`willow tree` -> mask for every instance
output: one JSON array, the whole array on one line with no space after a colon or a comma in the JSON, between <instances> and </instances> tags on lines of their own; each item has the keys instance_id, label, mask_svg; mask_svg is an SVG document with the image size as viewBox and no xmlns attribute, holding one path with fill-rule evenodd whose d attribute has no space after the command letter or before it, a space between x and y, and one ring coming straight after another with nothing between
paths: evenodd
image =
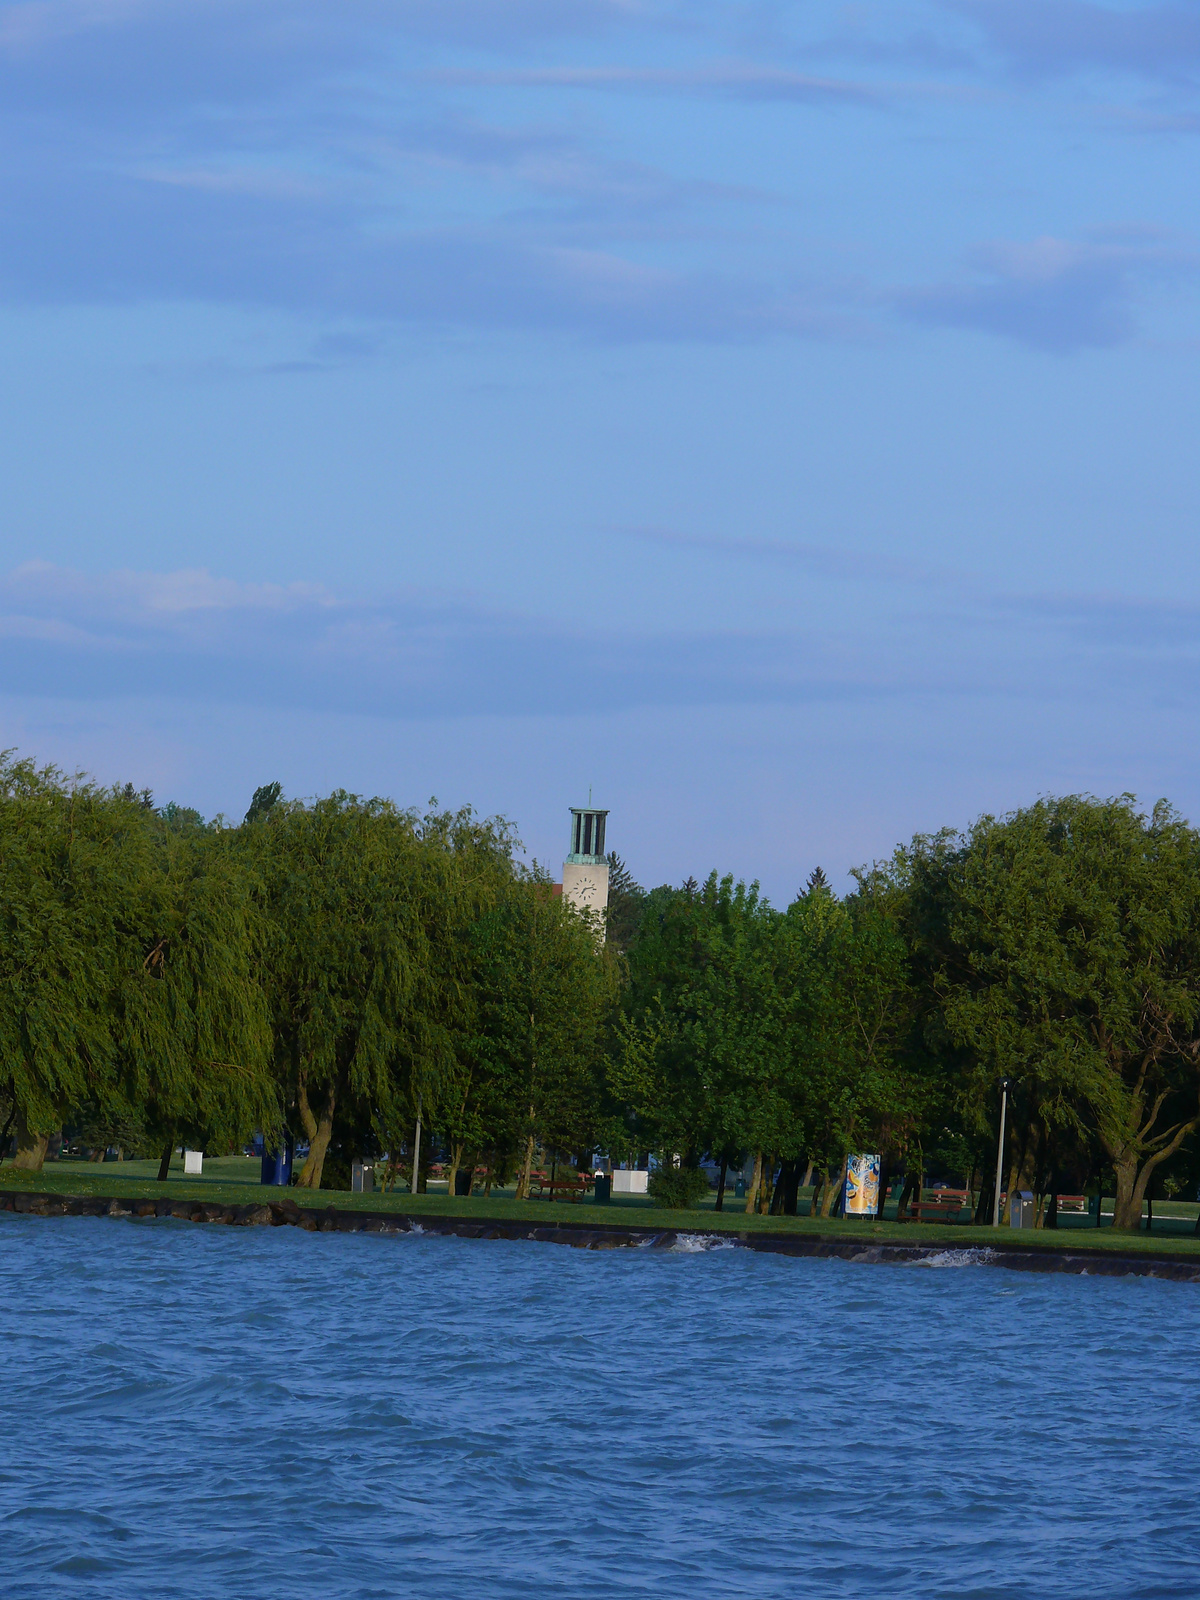
<instances>
[{"instance_id":1,"label":"willow tree","mask_svg":"<svg viewBox=\"0 0 1200 1600\"><path fill-rule=\"evenodd\" d=\"M271 1135L281 1121L279 1099L272 1071L271 1034L263 981L264 930L254 901L252 880L227 831L204 828L175 812L144 826L137 896L130 903L132 957L122 965L116 1004L118 1067L126 1101L140 1108L149 1128L164 1147L159 1177L166 1178L171 1149L180 1137L197 1145L227 1148L256 1127Z\"/></svg>"},{"instance_id":2,"label":"willow tree","mask_svg":"<svg viewBox=\"0 0 1200 1600\"><path fill-rule=\"evenodd\" d=\"M251 948L246 884L213 840L185 839L153 811L148 797L127 788L109 789L8 757L0 765L0 1045L9 1074L18 1146L16 1166L38 1169L50 1137L74 1108L85 1108L98 1124L135 1115L168 1134L176 1126L229 1139L273 1120L275 1100L268 1072L263 1005Z\"/></svg>"},{"instance_id":3,"label":"willow tree","mask_svg":"<svg viewBox=\"0 0 1200 1600\"><path fill-rule=\"evenodd\" d=\"M1130 795L1107 801L1072 796L1046 800L1001 818L983 816L965 836L919 840L896 861L910 897L911 924L950 1037L969 1053L972 1086L980 1099L1003 1076L1017 1081L1022 1104L1058 1137L1098 1141L1116 1175L1115 1227L1137 1229L1149 1180L1200 1125L1200 838L1165 801L1143 815Z\"/></svg>"},{"instance_id":4,"label":"willow tree","mask_svg":"<svg viewBox=\"0 0 1200 1600\"><path fill-rule=\"evenodd\" d=\"M470 807L455 811L439 810L435 804L416 824L417 850L411 859L407 893L422 930L425 959L414 975L408 1018L388 1079L387 1091L375 1101L375 1124L388 1148L395 1153L412 1133L418 1107L427 1126L439 1132L449 1147L449 1193L453 1197L458 1167L495 1148L490 1122L484 1114L485 1075L479 1049L479 996L475 973L477 925L503 901L513 880L513 829L504 818L480 819Z\"/></svg>"},{"instance_id":5,"label":"willow tree","mask_svg":"<svg viewBox=\"0 0 1200 1600\"><path fill-rule=\"evenodd\" d=\"M11 751L0 758L0 1058L6 1071L17 1140L16 1167L40 1170L50 1134L61 1128L65 1110L73 1103L101 1100L112 1091L115 1076L114 997L122 952L121 921L129 900L128 840L139 830L138 807L81 778L68 779L56 769L13 758Z\"/></svg>"},{"instance_id":6,"label":"willow tree","mask_svg":"<svg viewBox=\"0 0 1200 1600\"><path fill-rule=\"evenodd\" d=\"M422 997L436 977L422 891L422 846L417 817L385 801L338 792L312 803L277 801L250 818L239 831L239 850L254 861L266 929L266 962L276 1067L287 1100L294 1105L310 1150L297 1182L318 1189L340 1107L345 1112L353 1100L370 1111L396 1102L396 1064L440 1047L440 1039L423 1028Z\"/></svg>"}]
</instances>

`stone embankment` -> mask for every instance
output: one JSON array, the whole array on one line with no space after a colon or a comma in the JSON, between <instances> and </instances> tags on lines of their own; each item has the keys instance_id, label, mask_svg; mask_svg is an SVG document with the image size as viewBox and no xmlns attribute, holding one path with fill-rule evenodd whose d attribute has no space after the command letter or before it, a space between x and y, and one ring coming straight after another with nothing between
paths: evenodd
<instances>
[{"instance_id":1,"label":"stone embankment","mask_svg":"<svg viewBox=\"0 0 1200 1600\"><path fill-rule=\"evenodd\" d=\"M125 1219L166 1219L232 1226L292 1226L311 1232L451 1235L471 1239L531 1240L595 1250L633 1247L695 1251L738 1247L766 1254L840 1259L860 1263L945 1266L978 1264L1019 1270L1103 1276L1137 1275L1200 1283L1200 1255L1166 1250L1071 1249L1066 1243L1031 1247L1010 1237L989 1245L956 1244L949 1229L945 1242L898 1243L829 1235L649 1228L616 1223L601 1227L571 1220L541 1224L460 1216L400 1213L299 1205L290 1197L240 1205L170 1198L83 1197L31 1192L0 1193L0 1211L43 1217L107 1217Z\"/></svg>"}]
</instances>

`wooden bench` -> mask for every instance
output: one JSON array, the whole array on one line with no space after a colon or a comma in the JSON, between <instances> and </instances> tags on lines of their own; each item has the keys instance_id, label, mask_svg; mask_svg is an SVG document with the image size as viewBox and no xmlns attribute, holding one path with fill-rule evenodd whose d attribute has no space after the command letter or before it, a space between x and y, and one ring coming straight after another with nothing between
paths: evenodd
<instances>
[{"instance_id":1,"label":"wooden bench","mask_svg":"<svg viewBox=\"0 0 1200 1600\"><path fill-rule=\"evenodd\" d=\"M572 1179L556 1179L552 1181L544 1179L532 1179L530 1186L530 1198L541 1196L551 1201L558 1196L569 1196L573 1202L586 1195L595 1180L589 1178L580 1177Z\"/></svg>"},{"instance_id":2,"label":"wooden bench","mask_svg":"<svg viewBox=\"0 0 1200 1600\"><path fill-rule=\"evenodd\" d=\"M1088 1214L1088 1196L1080 1195L1060 1195L1058 1197L1058 1213L1067 1212ZM1049 1209L1049 1197L1047 1197L1045 1210Z\"/></svg>"},{"instance_id":3,"label":"wooden bench","mask_svg":"<svg viewBox=\"0 0 1200 1600\"><path fill-rule=\"evenodd\" d=\"M957 1220L963 1209L972 1210L972 1196L967 1190L933 1190L938 1199L910 1201L901 1220L907 1219L916 1221L933 1220Z\"/></svg>"}]
</instances>

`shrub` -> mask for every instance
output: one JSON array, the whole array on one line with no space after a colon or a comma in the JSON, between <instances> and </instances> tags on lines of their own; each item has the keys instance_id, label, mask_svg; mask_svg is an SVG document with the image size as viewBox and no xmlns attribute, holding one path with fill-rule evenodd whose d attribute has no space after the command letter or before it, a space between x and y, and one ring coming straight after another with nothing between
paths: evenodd
<instances>
[{"instance_id":1,"label":"shrub","mask_svg":"<svg viewBox=\"0 0 1200 1600\"><path fill-rule=\"evenodd\" d=\"M649 1176L647 1187L649 1196L661 1207L671 1209L693 1209L697 1207L702 1197L707 1194L710 1186L706 1172L696 1167L682 1167L678 1168L660 1167Z\"/></svg>"},{"instance_id":2,"label":"shrub","mask_svg":"<svg viewBox=\"0 0 1200 1600\"><path fill-rule=\"evenodd\" d=\"M321 1190L349 1191L351 1187L351 1166L349 1161L340 1155L328 1152L322 1165Z\"/></svg>"}]
</instances>

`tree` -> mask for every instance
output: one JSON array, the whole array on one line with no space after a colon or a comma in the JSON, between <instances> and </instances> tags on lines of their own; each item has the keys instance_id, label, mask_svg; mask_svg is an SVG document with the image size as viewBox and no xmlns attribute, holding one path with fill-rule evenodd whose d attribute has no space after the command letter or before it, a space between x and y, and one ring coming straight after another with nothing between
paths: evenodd
<instances>
[{"instance_id":1,"label":"tree","mask_svg":"<svg viewBox=\"0 0 1200 1600\"><path fill-rule=\"evenodd\" d=\"M112 1086L115 1070L113 1000L121 958L120 922L134 874L125 869L123 843L142 826L140 806L77 777L69 780L52 766L40 769L7 751L0 760L0 1056L7 1069L17 1140L16 1167L38 1171L43 1163L49 1135L61 1127L65 1111L73 1103L103 1098Z\"/></svg>"},{"instance_id":2,"label":"tree","mask_svg":"<svg viewBox=\"0 0 1200 1600\"><path fill-rule=\"evenodd\" d=\"M297 1183L318 1189L337 1123L359 1143L372 1136L396 1153L414 1119L419 1095L427 1117L454 1118L472 1017L470 929L511 873L511 829L500 819L479 823L469 811L456 813L399 811L391 802L336 792L309 805L277 798L238 830L239 847L254 864L267 931L267 967L277 1074L288 1104L293 1105L310 1149Z\"/></svg>"},{"instance_id":3,"label":"tree","mask_svg":"<svg viewBox=\"0 0 1200 1600\"><path fill-rule=\"evenodd\" d=\"M121 1092L128 1106L136 1107L163 1151L159 1177L166 1179L171 1150L180 1136L201 1149L212 1143L227 1149L254 1127L271 1136L281 1122L281 1108L271 1069L271 1032L262 976L265 933L245 863L228 831L200 829L179 815L146 824L139 894L131 910L137 921L129 930L138 959L125 965L115 998L117 1063Z\"/></svg>"},{"instance_id":4,"label":"tree","mask_svg":"<svg viewBox=\"0 0 1200 1600\"><path fill-rule=\"evenodd\" d=\"M606 929L608 942L620 953L627 950L638 932L647 899L646 891L634 879L624 861L613 851L608 856L609 871L608 902L606 914Z\"/></svg>"},{"instance_id":5,"label":"tree","mask_svg":"<svg viewBox=\"0 0 1200 1600\"><path fill-rule=\"evenodd\" d=\"M266 964L276 1069L286 1101L295 1107L310 1150L297 1180L301 1187L319 1188L338 1108L349 1094L387 1102L392 1091L391 1071L396 1057L412 1044L414 1000L429 961L416 897L410 892L418 843L415 817L380 799L368 800L338 791L310 805L278 800L255 811L238 832L240 850L255 872L266 929Z\"/></svg>"},{"instance_id":6,"label":"tree","mask_svg":"<svg viewBox=\"0 0 1200 1600\"><path fill-rule=\"evenodd\" d=\"M274 1098L266 1068L262 1002L250 943L246 887L212 835L171 828L133 786L109 789L7 757L0 764L0 1047L9 1070L20 1167L40 1169L49 1137L76 1108L98 1125L173 1128L175 1121L227 1138L274 1118Z\"/></svg>"},{"instance_id":7,"label":"tree","mask_svg":"<svg viewBox=\"0 0 1200 1600\"><path fill-rule=\"evenodd\" d=\"M1072 796L1046 800L1001 818L985 816L965 835L918 839L894 864L909 894L911 920L949 1039L969 1053L967 1089L979 1102L1002 1075L1017 1080L1026 1119L1051 1141L1096 1139L1116 1174L1115 1227L1138 1228L1148 1183L1200 1122L1200 837L1163 801L1147 816L1137 811L1132 795L1106 801Z\"/></svg>"},{"instance_id":8,"label":"tree","mask_svg":"<svg viewBox=\"0 0 1200 1600\"><path fill-rule=\"evenodd\" d=\"M518 1197L527 1195L536 1145L579 1149L596 1125L603 1029L617 992L614 958L597 941L592 923L552 893L550 884L539 873L515 875L498 905L481 919L475 931L479 1021L475 1052L483 1084L479 1098L480 1111L491 1138L516 1144L521 1162Z\"/></svg>"}]
</instances>

